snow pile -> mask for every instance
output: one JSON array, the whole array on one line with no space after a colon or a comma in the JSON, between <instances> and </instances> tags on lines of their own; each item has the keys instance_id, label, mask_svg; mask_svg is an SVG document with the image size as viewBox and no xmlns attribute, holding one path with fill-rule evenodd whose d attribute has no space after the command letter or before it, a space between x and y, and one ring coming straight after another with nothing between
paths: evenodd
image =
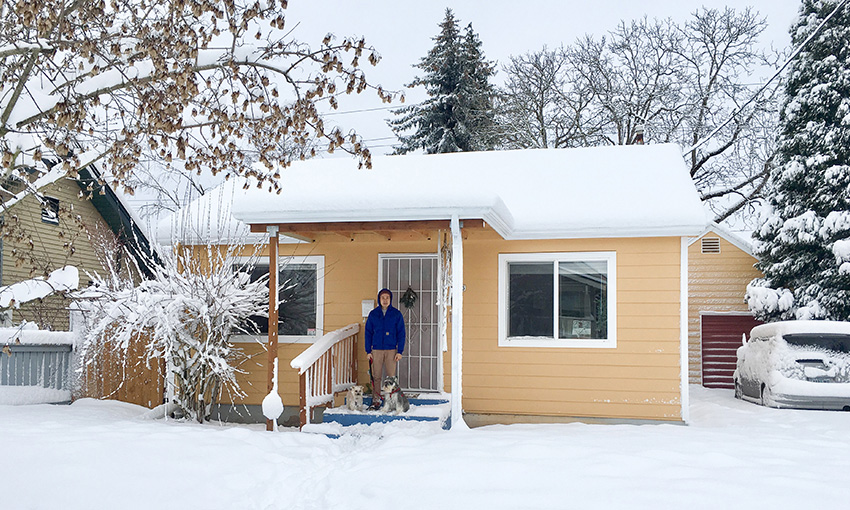
<instances>
[{"instance_id":1,"label":"snow pile","mask_svg":"<svg viewBox=\"0 0 850 510\"><path fill-rule=\"evenodd\" d=\"M274 358L273 379L273 387L263 400L262 407L263 416L267 419L273 421L276 429L277 426L276 420L283 414L284 406L281 398L279 394L278 383L278 362L279 358Z\"/></svg>"},{"instance_id":2,"label":"snow pile","mask_svg":"<svg viewBox=\"0 0 850 510\"><path fill-rule=\"evenodd\" d=\"M66 266L52 272L47 279L39 277L19 282L8 286L0 287L0 308L18 307L22 304L38 299L42 299L56 292L66 292L77 289L79 285L79 270L73 266Z\"/></svg>"},{"instance_id":3,"label":"snow pile","mask_svg":"<svg viewBox=\"0 0 850 510\"><path fill-rule=\"evenodd\" d=\"M307 509L396 510L482 508L490 510L592 508L615 510L656 510L660 508L773 510L792 508L845 508L850 492L850 413L770 409L736 400L731 390L710 390L691 385L691 425L616 425L564 424L495 426L448 432L418 424L383 424L361 435L348 435L336 440L288 429L268 434L262 426L199 425L144 419L147 409L118 402L83 399L69 406L9 406L0 408L0 437L4 438L0 478L3 482L2 508L85 510L112 509L132 510L205 508L210 509Z\"/></svg>"},{"instance_id":4,"label":"snow pile","mask_svg":"<svg viewBox=\"0 0 850 510\"><path fill-rule=\"evenodd\" d=\"M62 390L37 386L12 386L0 385L0 406L5 405L30 405L52 403L71 402L71 390Z\"/></svg>"}]
</instances>

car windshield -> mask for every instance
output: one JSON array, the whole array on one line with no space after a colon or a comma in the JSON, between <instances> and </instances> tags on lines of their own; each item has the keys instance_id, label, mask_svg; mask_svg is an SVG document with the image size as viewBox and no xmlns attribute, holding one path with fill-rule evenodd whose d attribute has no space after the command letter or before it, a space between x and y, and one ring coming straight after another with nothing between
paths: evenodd
<instances>
[{"instance_id":1,"label":"car windshield","mask_svg":"<svg viewBox=\"0 0 850 510\"><path fill-rule=\"evenodd\" d=\"M787 334L782 336L789 345L805 347L816 347L842 353L850 353L850 335L840 334L826 334L803 333L799 334Z\"/></svg>"}]
</instances>

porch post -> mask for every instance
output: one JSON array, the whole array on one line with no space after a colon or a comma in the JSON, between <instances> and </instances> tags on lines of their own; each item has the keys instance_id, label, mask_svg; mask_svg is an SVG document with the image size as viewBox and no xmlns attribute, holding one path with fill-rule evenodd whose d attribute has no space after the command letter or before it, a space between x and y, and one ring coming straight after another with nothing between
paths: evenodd
<instances>
[{"instance_id":1,"label":"porch post","mask_svg":"<svg viewBox=\"0 0 850 510\"><path fill-rule=\"evenodd\" d=\"M269 306L268 329L268 392L271 393L274 388L274 367L278 351L278 243L279 239L278 226L268 226L267 231L269 235ZM272 420L266 419L266 431L274 431L274 424Z\"/></svg>"},{"instance_id":2,"label":"porch post","mask_svg":"<svg viewBox=\"0 0 850 510\"><path fill-rule=\"evenodd\" d=\"M451 221L452 243L452 306L451 310L452 330L452 371L451 406L451 424L453 430L457 427L467 428L462 416L462 331L463 309L463 259L462 238L459 219L457 215L453 215Z\"/></svg>"}]
</instances>

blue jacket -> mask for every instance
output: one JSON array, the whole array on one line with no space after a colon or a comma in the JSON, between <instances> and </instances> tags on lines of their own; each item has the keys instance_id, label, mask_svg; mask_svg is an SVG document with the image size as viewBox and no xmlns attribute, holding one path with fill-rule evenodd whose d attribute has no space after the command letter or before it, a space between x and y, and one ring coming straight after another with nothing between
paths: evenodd
<instances>
[{"instance_id":1,"label":"blue jacket","mask_svg":"<svg viewBox=\"0 0 850 510\"><path fill-rule=\"evenodd\" d=\"M396 308L392 306L392 295L390 291L390 305L384 314L380 305L380 294L388 290L383 288L378 297L379 305L370 312L367 318L365 328L365 351L370 354L373 349L384 350L396 349L399 354L403 353L405 345L405 327L402 313Z\"/></svg>"}]
</instances>

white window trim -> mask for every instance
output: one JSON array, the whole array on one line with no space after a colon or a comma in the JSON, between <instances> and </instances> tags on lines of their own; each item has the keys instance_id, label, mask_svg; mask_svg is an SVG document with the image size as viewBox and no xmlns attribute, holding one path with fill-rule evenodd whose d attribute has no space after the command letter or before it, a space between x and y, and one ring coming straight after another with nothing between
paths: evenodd
<instances>
[{"instance_id":1,"label":"white window trim","mask_svg":"<svg viewBox=\"0 0 850 510\"><path fill-rule=\"evenodd\" d=\"M316 336L288 335L278 335L278 342L290 344L312 344L324 335L324 282L325 266L324 255L311 255L309 256L281 256L278 260L278 266L279 270L288 264L314 264L316 268L317 284L316 283L317 295ZM265 343L268 337L267 333L257 335L233 335L230 339L235 343ZM236 261L243 264L251 262L251 257L236 257ZM267 265L267 257L260 257L256 262L261 265Z\"/></svg>"},{"instance_id":2,"label":"white window trim","mask_svg":"<svg viewBox=\"0 0 850 510\"><path fill-rule=\"evenodd\" d=\"M545 347L574 348L616 348L617 317L616 298L617 294L616 281L616 252L563 252L559 253L533 253L499 254L498 299L498 346L503 347ZM573 261L603 261L607 263L607 283L608 339L558 339L554 337L508 337L508 316L507 312L508 300L507 292L508 276L508 262L570 262ZM554 304L554 332L558 331L557 298ZM554 277L559 276L556 270ZM556 281L555 289L559 288Z\"/></svg>"}]
</instances>

